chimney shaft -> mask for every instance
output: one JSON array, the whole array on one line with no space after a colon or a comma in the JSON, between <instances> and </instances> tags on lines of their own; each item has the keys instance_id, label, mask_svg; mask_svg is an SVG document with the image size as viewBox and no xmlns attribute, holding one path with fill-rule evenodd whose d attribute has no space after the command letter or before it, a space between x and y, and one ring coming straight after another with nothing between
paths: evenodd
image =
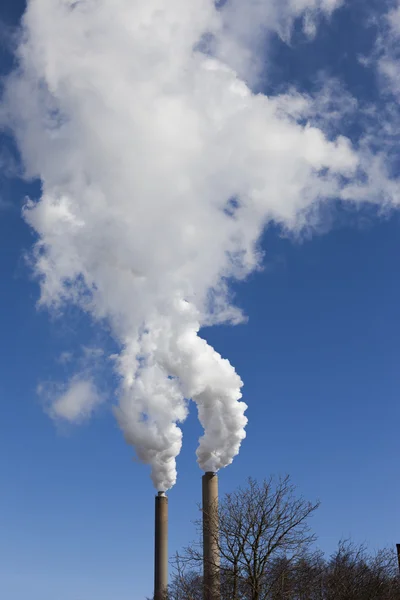
<instances>
[{"instance_id":1,"label":"chimney shaft","mask_svg":"<svg viewBox=\"0 0 400 600\"><path fill-rule=\"evenodd\" d=\"M400 544L396 544L398 560L399 570L399 574L400 572Z\"/></svg>"},{"instance_id":2,"label":"chimney shaft","mask_svg":"<svg viewBox=\"0 0 400 600\"><path fill-rule=\"evenodd\" d=\"M204 587L204 600L220 600L220 557L218 545L219 526L218 511L218 476L212 472L206 472L202 479L202 500L203 522L203 551Z\"/></svg>"},{"instance_id":3,"label":"chimney shaft","mask_svg":"<svg viewBox=\"0 0 400 600\"><path fill-rule=\"evenodd\" d=\"M163 600L166 594L168 585L168 499L164 492L159 492L155 499L155 550L154 581L154 600Z\"/></svg>"}]
</instances>

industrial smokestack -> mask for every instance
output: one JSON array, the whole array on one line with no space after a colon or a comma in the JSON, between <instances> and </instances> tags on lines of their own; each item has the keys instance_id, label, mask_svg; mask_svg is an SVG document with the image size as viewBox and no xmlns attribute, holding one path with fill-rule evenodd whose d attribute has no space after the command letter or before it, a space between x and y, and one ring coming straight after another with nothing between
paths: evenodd
<instances>
[{"instance_id":1,"label":"industrial smokestack","mask_svg":"<svg viewBox=\"0 0 400 600\"><path fill-rule=\"evenodd\" d=\"M206 472L202 479L202 501L203 523L203 545L204 593L204 600L220 600L220 557L218 540L219 530L218 505L218 476L212 472Z\"/></svg>"},{"instance_id":2,"label":"industrial smokestack","mask_svg":"<svg viewBox=\"0 0 400 600\"><path fill-rule=\"evenodd\" d=\"M164 492L159 492L155 499L155 537L154 590L154 600L163 600L166 596L168 584L168 498Z\"/></svg>"},{"instance_id":3,"label":"industrial smokestack","mask_svg":"<svg viewBox=\"0 0 400 600\"><path fill-rule=\"evenodd\" d=\"M400 544L396 544L398 560L399 570L399 574L400 572Z\"/></svg>"}]
</instances>

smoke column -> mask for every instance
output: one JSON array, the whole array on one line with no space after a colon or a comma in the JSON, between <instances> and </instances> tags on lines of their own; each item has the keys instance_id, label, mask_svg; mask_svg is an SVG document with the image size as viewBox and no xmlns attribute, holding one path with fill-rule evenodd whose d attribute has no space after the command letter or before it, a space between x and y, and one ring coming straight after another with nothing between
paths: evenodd
<instances>
[{"instance_id":1,"label":"smoke column","mask_svg":"<svg viewBox=\"0 0 400 600\"><path fill-rule=\"evenodd\" d=\"M166 491L177 481L175 460L182 446L181 424L187 416L189 398L195 402L204 432L196 452L201 469L214 472L232 462L245 436L246 406L241 399L242 382L234 367L199 336L201 326L241 321L242 315L229 299L229 279L243 279L261 264L258 240L267 223L274 222L289 230L307 225L314 206L323 198L350 198L348 183L360 167L360 158L346 138L328 139L320 129L304 122L310 108L308 100L294 93L269 97L251 92L250 84L256 75L249 67L258 36L249 35L256 22L260 30L286 28L301 11L293 3L249 2L245 13L234 0L216 7L211 0L78 0L29 0L18 51L19 67L8 79L1 114L16 137L28 175L42 180L42 197L25 205L24 218L39 236L34 251L36 273L41 283L41 304L54 310L66 303L75 303L100 323L107 321L121 350L114 364L121 381L115 415L126 439L143 462L150 465L155 489ZM82 415L85 383L78 379L81 394L72 411L66 405L75 392L70 388L62 398L63 415ZM328 14L340 2L303 0L301 10ZM95 403L90 382L90 407Z\"/></svg>"}]
</instances>

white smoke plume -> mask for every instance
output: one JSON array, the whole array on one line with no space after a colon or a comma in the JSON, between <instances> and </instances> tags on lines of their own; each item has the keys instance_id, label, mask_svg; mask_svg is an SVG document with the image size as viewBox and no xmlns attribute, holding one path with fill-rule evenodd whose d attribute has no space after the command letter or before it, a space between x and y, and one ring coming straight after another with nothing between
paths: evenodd
<instances>
[{"instance_id":1,"label":"white smoke plume","mask_svg":"<svg viewBox=\"0 0 400 600\"><path fill-rule=\"evenodd\" d=\"M19 143L28 175L42 180L41 200L26 204L24 218L38 234L35 267L41 282L41 303L51 308L74 301L99 322L107 319L122 350L114 362L121 381L116 415L127 441L132 444L141 460L151 466L153 483L158 490L168 490L176 481L176 458L183 442L179 424L186 419L189 398L195 402L204 432L197 454L200 468L215 471L231 463L245 436L246 406L241 400L242 383L234 368L198 335L202 325L240 321L242 313L229 302L228 284L230 278L243 278L261 264L257 243L266 224L272 220L286 228L301 228L320 199L356 196L354 178L361 168L360 157L345 138L328 139L319 128L303 122L310 110L309 99L293 94L269 97L251 92L244 73L251 71L251 28L262 13L264 31L286 29L300 14L327 15L341 2L328 0L222 2L217 8L212 0L30 0L23 22L23 37L18 52L20 67L9 79L2 109ZM69 418L86 411L80 400L94 398L91 387L70 410L67 394L55 406L60 414L67 406Z\"/></svg>"}]
</instances>

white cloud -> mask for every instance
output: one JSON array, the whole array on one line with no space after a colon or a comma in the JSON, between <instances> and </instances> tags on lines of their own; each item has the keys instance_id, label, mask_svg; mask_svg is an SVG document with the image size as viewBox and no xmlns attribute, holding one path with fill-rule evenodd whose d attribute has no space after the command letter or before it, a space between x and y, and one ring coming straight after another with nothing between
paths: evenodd
<instances>
[{"instance_id":1,"label":"white cloud","mask_svg":"<svg viewBox=\"0 0 400 600\"><path fill-rule=\"evenodd\" d=\"M296 19L303 18L303 28L306 35L313 38L316 33L319 19L323 17L330 17L333 12L343 4L343 0L281 0L277 2L272 0L250 0L246 2L242 0L228 0L223 7L217 29L216 51L219 58L234 68L238 74L250 83L256 82L261 71L268 71L268 56L265 51L270 39L271 34L277 34L285 41L290 41L293 25Z\"/></svg>"},{"instance_id":2,"label":"white cloud","mask_svg":"<svg viewBox=\"0 0 400 600\"><path fill-rule=\"evenodd\" d=\"M393 35L400 36L400 3L399 5L390 11L388 15L388 20L390 28L391 31Z\"/></svg>"},{"instance_id":3,"label":"white cloud","mask_svg":"<svg viewBox=\"0 0 400 600\"><path fill-rule=\"evenodd\" d=\"M383 88L386 92L393 93L395 96L400 97L400 52L399 48L400 36L400 2L397 0L392 4L392 8L378 22L381 32L377 43L376 52L378 56L378 69L382 78Z\"/></svg>"},{"instance_id":4,"label":"white cloud","mask_svg":"<svg viewBox=\"0 0 400 600\"><path fill-rule=\"evenodd\" d=\"M61 364L65 365L69 363L73 360L73 353L68 351L65 351L61 353L58 359L58 362Z\"/></svg>"},{"instance_id":5,"label":"white cloud","mask_svg":"<svg viewBox=\"0 0 400 600\"><path fill-rule=\"evenodd\" d=\"M83 357L83 362L89 365L94 364L100 360L103 356L104 358L104 350L101 348L93 346L84 346L82 347Z\"/></svg>"},{"instance_id":6,"label":"white cloud","mask_svg":"<svg viewBox=\"0 0 400 600\"><path fill-rule=\"evenodd\" d=\"M81 375L74 376L66 387L60 389L58 386L40 386L39 393L45 396L47 405L47 409L51 417L57 420L62 420L71 423L80 423L89 418L100 404L104 401L104 398L99 394L93 381Z\"/></svg>"},{"instance_id":7,"label":"white cloud","mask_svg":"<svg viewBox=\"0 0 400 600\"><path fill-rule=\"evenodd\" d=\"M180 423L187 417L187 397L195 400L204 431L197 456L202 469L216 470L232 462L245 435L245 405L241 400L242 382L232 366L197 335L203 324L240 320L240 313L229 300L228 279L245 277L261 264L258 242L266 223L274 221L290 231L311 225L317 204L328 198L381 201L373 192L389 189L381 162L362 148L356 150L344 136L325 135L335 111L316 121L315 100L292 92L272 97L253 93L232 66L251 75L251 45L247 45L251 28L261 24L277 30L305 10L322 10L328 15L338 2L231 2L218 12L211 0L147 0L103 0L79 2L72 11L64 0L31 0L25 19L25 38L20 50L21 70L8 81L6 109L29 173L42 179L43 194L40 202L27 204L24 217L40 236L36 249L36 270L41 282L41 302L50 308L66 301L78 303L101 323L106 318L123 350L114 362L121 381L117 417L126 438L143 461L151 465L154 484L161 491L173 486L176 478L175 459L182 445ZM71 420L90 413L98 400L91 381L76 379L57 399L52 410ZM205 33L215 33L219 60L195 50ZM228 65L222 61L224 45L232 43L232 52L224 50ZM364 175L364 186L359 186L359 173Z\"/></svg>"}]
</instances>

